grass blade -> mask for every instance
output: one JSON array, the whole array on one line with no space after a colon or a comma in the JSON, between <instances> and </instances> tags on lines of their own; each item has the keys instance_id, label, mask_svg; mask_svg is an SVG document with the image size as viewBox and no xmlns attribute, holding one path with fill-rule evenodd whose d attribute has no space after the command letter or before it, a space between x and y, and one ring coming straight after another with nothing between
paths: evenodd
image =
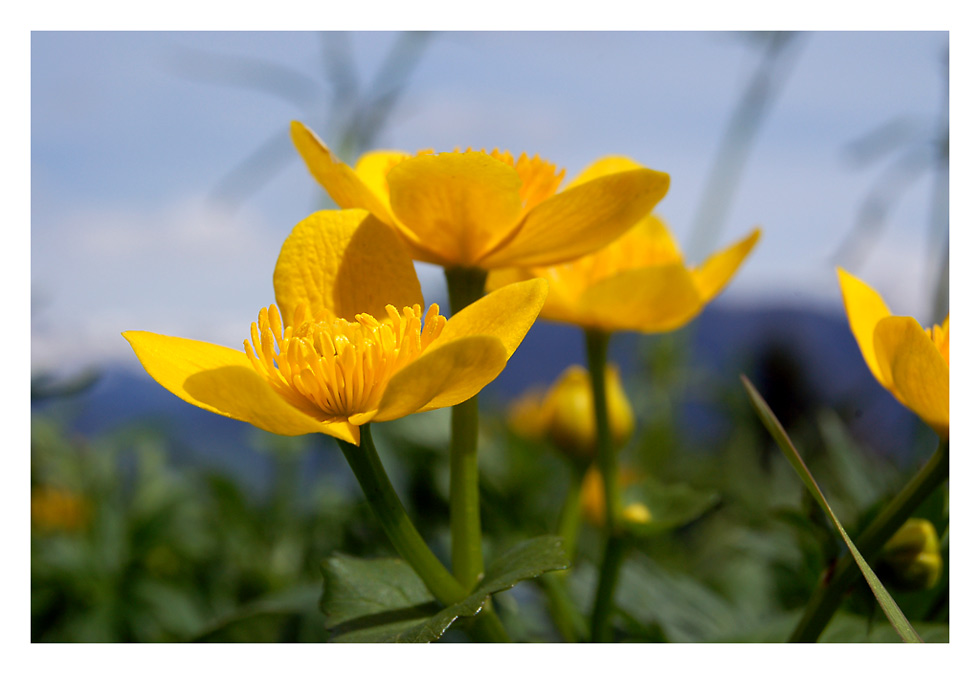
<instances>
[{"instance_id":1,"label":"grass blade","mask_svg":"<svg viewBox=\"0 0 980 674\"><path fill-rule=\"evenodd\" d=\"M887 618L901 638L907 643L923 643L921 639L851 540L831 508L809 470L780 423L765 401L746 377L742 375L742 381L748 393L754 408L765 426L810 492L839 532L865 578Z\"/></svg>"}]
</instances>

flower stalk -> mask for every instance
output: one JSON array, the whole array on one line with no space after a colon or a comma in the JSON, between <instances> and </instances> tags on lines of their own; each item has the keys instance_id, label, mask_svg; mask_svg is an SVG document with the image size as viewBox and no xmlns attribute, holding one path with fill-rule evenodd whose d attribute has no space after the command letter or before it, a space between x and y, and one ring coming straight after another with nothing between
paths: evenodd
<instances>
[{"instance_id":1,"label":"flower stalk","mask_svg":"<svg viewBox=\"0 0 980 674\"><path fill-rule=\"evenodd\" d=\"M570 560L574 561L577 545L578 536L581 525L582 505L581 505L583 481L586 473L587 465L571 461L572 473L564 502L560 513L558 525L558 535L564 539L564 546Z\"/></svg>"},{"instance_id":2,"label":"flower stalk","mask_svg":"<svg viewBox=\"0 0 980 674\"><path fill-rule=\"evenodd\" d=\"M374 444L369 423L361 427L361 446L357 446L338 439L338 444L343 452L374 513L396 551L412 567L435 597L446 606L466 599L467 591L449 572L428 547L410 519L391 483L382 465ZM480 613L471 625L470 634L479 640L501 642L510 641L498 617L490 611L486 610Z\"/></svg>"},{"instance_id":3,"label":"flower stalk","mask_svg":"<svg viewBox=\"0 0 980 674\"><path fill-rule=\"evenodd\" d=\"M949 444L947 440L940 443L930 460L875 518L855 541L856 547L860 550L869 564L873 564L883 547L894 534L907 520L921 503L949 477ZM815 642L831 619L847 591L860 576L860 571L852 556L848 554L835 562L833 574L826 574L812 596L800 621L789 639L790 642Z\"/></svg>"},{"instance_id":4,"label":"flower stalk","mask_svg":"<svg viewBox=\"0 0 980 674\"><path fill-rule=\"evenodd\" d=\"M596 426L596 461L602 478L604 493L606 543L594 600L591 627L592 642L609 641L609 621L613 606L613 598L619 570L625 551L618 520L621 511L617 459L610 432L605 371L610 333L599 330L585 330L587 359L592 387Z\"/></svg>"},{"instance_id":5,"label":"flower stalk","mask_svg":"<svg viewBox=\"0 0 980 674\"><path fill-rule=\"evenodd\" d=\"M479 423L477 395L451 408L451 420L450 469L450 514L452 567L456 579L466 588L474 587L484 573L479 497L479 483L477 441ZM445 270L451 310L454 315L483 296L487 273L483 270L472 268L450 268Z\"/></svg>"}]
</instances>

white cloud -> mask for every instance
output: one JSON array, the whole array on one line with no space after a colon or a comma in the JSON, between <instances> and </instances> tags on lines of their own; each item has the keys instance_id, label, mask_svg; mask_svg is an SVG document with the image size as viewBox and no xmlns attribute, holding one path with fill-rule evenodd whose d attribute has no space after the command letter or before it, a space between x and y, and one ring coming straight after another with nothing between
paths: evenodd
<instances>
[{"instance_id":1,"label":"white cloud","mask_svg":"<svg viewBox=\"0 0 980 674\"><path fill-rule=\"evenodd\" d=\"M198 197L186 197L157 210L117 207L68 213L34 225L34 231L43 233L32 240L32 292L36 304L32 324L32 364L38 367L68 367L81 361L126 357L128 348L118 333L128 329L145 329L234 345L241 337L232 338L231 325L238 324L237 335L244 335L260 306L272 301L272 272L283 237L253 212L232 210Z\"/></svg>"}]
</instances>

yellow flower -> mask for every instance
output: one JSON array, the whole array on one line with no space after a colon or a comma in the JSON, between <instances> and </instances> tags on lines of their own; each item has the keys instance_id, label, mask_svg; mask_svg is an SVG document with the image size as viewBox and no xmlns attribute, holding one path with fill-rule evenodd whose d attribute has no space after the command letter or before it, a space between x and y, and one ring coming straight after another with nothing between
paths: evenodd
<instances>
[{"instance_id":1,"label":"yellow flower","mask_svg":"<svg viewBox=\"0 0 980 674\"><path fill-rule=\"evenodd\" d=\"M511 410L511 426L520 434L533 438L547 437L560 450L573 458L591 460L596 456L596 435L595 416L591 383L588 371L579 365L572 365L566 369L547 393L533 392L517 400ZM606 366L606 389L609 413L608 417L613 445L618 447L624 445L633 432L635 425L632 409L622 386L618 371L614 366Z\"/></svg>"},{"instance_id":2,"label":"yellow flower","mask_svg":"<svg viewBox=\"0 0 980 674\"><path fill-rule=\"evenodd\" d=\"M298 224L284 243L273 276L277 304L261 310L242 351L193 340L136 331L124 333L145 369L156 381L183 400L207 410L246 422L279 435L296 435L319 432L359 445L359 426L372 421L386 421L410 414L454 405L472 397L499 374L537 316L548 289L543 281L487 295L446 321L435 304L422 312L423 298L412 260L402 243L388 227L363 210L317 212Z\"/></svg>"},{"instance_id":3,"label":"yellow flower","mask_svg":"<svg viewBox=\"0 0 980 674\"><path fill-rule=\"evenodd\" d=\"M51 486L38 486L31 489L31 523L40 529L49 530L59 530L68 532L80 530L87 524L90 516L90 504L84 497L69 490Z\"/></svg>"},{"instance_id":4,"label":"yellow flower","mask_svg":"<svg viewBox=\"0 0 980 674\"><path fill-rule=\"evenodd\" d=\"M548 279L550 286L549 296L541 313L543 318L607 332L636 331L647 333L667 332L681 327L698 315L706 304L722 291L758 240L760 233L758 229L732 246L712 256L700 267L688 268L669 230L659 218L651 215L610 244L595 253L558 266L493 271L488 278L487 288L499 288L509 283L535 277Z\"/></svg>"},{"instance_id":5,"label":"yellow flower","mask_svg":"<svg viewBox=\"0 0 980 674\"><path fill-rule=\"evenodd\" d=\"M933 588L942 576L943 563L937 533L932 523L928 520L920 518L909 518L883 547L880 564L884 573L882 578L902 589L912 591Z\"/></svg>"},{"instance_id":6,"label":"yellow flower","mask_svg":"<svg viewBox=\"0 0 980 674\"><path fill-rule=\"evenodd\" d=\"M583 516L592 524L597 527L604 527L606 510L605 501L605 492L602 475L596 466L591 466L583 477L580 499ZM642 524L649 523L652 519L652 515L647 507L639 502L633 502L623 507L622 517L635 524ZM641 477L635 470L629 468L621 467L619 471L618 482L623 488L640 481Z\"/></svg>"},{"instance_id":7,"label":"yellow flower","mask_svg":"<svg viewBox=\"0 0 980 674\"><path fill-rule=\"evenodd\" d=\"M437 154L427 151L414 156L397 151L377 151L364 155L353 169L343 163L303 124L293 121L291 128L293 141L314 177L341 208L364 208L395 229L405 241L415 259L448 267L473 267L485 269L555 264L579 257L608 243L648 213L668 191L669 175L644 168L624 157L609 157L596 162L563 191L557 191L565 172L540 158L521 155L516 161L509 152L458 151Z\"/></svg>"},{"instance_id":8,"label":"yellow flower","mask_svg":"<svg viewBox=\"0 0 980 674\"><path fill-rule=\"evenodd\" d=\"M851 329L869 369L881 385L934 429L941 438L946 439L949 434L949 318L948 314L942 325L924 329L912 317L894 316L876 291L862 281L838 267L838 275L844 303Z\"/></svg>"}]
</instances>

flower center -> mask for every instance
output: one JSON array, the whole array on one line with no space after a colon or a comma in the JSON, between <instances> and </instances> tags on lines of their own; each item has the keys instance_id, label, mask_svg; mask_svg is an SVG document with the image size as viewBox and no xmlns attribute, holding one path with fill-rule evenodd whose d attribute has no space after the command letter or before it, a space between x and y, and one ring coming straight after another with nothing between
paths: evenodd
<instances>
[{"instance_id":1,"label":"flower center","mask_svg":"<svg viewBox=\"0 0 980 674\"><path fill-rule=\"evenodd\" d=\"M284 327L278 308L274 304L259 311L258 322L251 325L251 339L244 342L245 352L254 367L280 394L301 408L313 403L330 421L347 420L350 416L376 410L388 382L403 367L418 358L440 333L448 320L439 314L439 306L433 303L423 317L420 306L405 307L400 314L391 304L386 307L387 316L379 320L368 314L357 314L353 323L324 310L312 317L304 305L298 308L292 325Z\"/></svg>"},{"instance_id":2,"label":"flower center","mask_svg":"<svg viewBox=\"0 0 980 674\"><path fill-rule=\"evenodd\" d=\"M530 157L525 153L521 154L515 162L511 152L495 149L490 152L482 151L494 158L507 164L516 170L522 182L519 194L521 199L522 207L522 215L538 204L555 194L565 175L565 169L556 170L556 165L541 158L537 155Z\"/></svg>"},{"instance_id":3,"label":"flower center","mask_svg":"<svg viewBox=\"0 0 980 674\"><path fill-rule=\"evenodd\" d=\"M558 170L555 164L536 156L530 157L524 152L515 160L510 151L495 149L489 152L484 149L478 151L510 166L517 172L522 184L519 193L522 206L522 216L535 206L556 193L565 175L565 169ZM410 157L392 157L383 171L385 175L397 165ZM436 154L432 149L417 151L416 157ZM390 194L386 181L384 186L385 194ZM453 152L463 152L458 147ZM466 152L473 152L472 148L467 148Z\"/></svg>"}]
</instances>

